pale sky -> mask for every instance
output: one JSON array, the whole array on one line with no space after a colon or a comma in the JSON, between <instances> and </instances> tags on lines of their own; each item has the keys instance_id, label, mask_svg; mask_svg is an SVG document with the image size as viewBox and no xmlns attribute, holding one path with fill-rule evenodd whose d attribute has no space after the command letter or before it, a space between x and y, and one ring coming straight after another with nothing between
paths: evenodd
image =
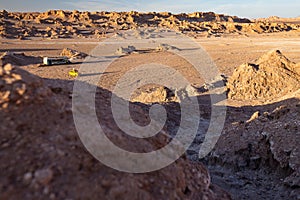
<instances>
[{"instance_id":1,"label":"pale sky","mask_svg":"<svg viewBox=\"0 0 300 200\"><path fill-rule=\"evenodd\" d=\"M300 17L300 0L247 0L243 1L239 0L233 0L229 1L221 0L176 0L154 0L150 1L142 0L118 0L114 1L104 0L54 0L51 1L47 0L30 1L10 0L0 0L0 10L5 9L9 11L46 11L52 9L74 10L87 11L131 11L131 10L144 12L153 11L157 12L164 11L175 13L186 13L200 11L212 11L221 14L236 15L240 17L256 18L272 16L289 17Z\"/></svg>"}]
</instances>

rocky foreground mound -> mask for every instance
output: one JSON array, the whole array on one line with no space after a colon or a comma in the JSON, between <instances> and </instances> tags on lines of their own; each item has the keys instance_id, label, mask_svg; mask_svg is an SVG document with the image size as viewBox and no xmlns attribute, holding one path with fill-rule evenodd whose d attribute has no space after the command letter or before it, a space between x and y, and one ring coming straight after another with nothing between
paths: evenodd
<instances>
[{"instance_id":1,"label":"rocky foreground mound","mask_svg":"<svg viewBox=\"0 0 300 200\"><path fill-rule=\"evenodd\" d=\"M220 137L215 149L207 159L210 166L214 166L210 170L214 181L220 183L221 188L225 188L238 199L263 199L267 197L267 199L293 199L298 200L300 197L300 137L299 133L300 123L300 104L299 97L290 99L270 105L253 107L245 107L238 109L237 108L229 109L228 115L235 118L236 121L226 126L221 137ZM249 120L243 122L243 115L247 114L251 109L253 114ZM226 172L229 167L230 173Z\"/></svg>"},{"instance_id":2,"label":"rocky foreground mound","mask_svg":"<svg viewBox=\"0 0 300 200\"><path fill-rule=\"evenodd\" d=\"M55 38L91 37L98 38L105 37L107 33L112 33L117 31L135 29L138 27L154 27L167 28L186 33L191 33L193 37L204 36L208 37L213 36L220 36L226 34L233 34L242 35L254 33L268 33L292 31L300 31L300 24L287 24L283 22L253 21L247 19L210 12L198 12L187 14L173 14L165 12L161 13L151 12L147 13L131 12L84 12L74 11L52 10L42 13L24 13L8 12L4 10L0 12L0 37L9 38L29 39L30 37Z\"/></svg>"},{"instance_id":3,"label":"rocky foreground mound","mask_svg":"<svg viewBox=\"0 0 300 200\"><path fill-rule=\"evenodd\" d=\"M71 103L69 97L57 90L47 87L40 78L10 65L0 67L0 116L1 121L0 132L0 193L2 199L108 199L231 199L228 194L211 183L209 173L201 163L192 163L183 156L170 166L159 171L150 173L137 175L118 172L103 165L92 157L84 148L77 135L74 125L71 109ZM103 128L109 133L109 137L121 145L128 145L127 140L119 129L115 128L113 122L105 120ZM129 143L130 146L136 149L148 147L156 149L169 140L165 134L158 138L150 141L141 140L137 143ZM108 91L99 89L101 102L109 105L110 99L104 97L110 95ZM139 117L139 121L147 121L143 117Z\"/></svg>"},{"instance_id":4,"label":"rocky foreground mound","mask_svg":"<svg viewBox=\"0 0 300 200\"><path fill-rule=\"evenodd\" d=\"M42 57L37 57L25 55L24 53L6 52L1 55L0 56L0 66L3 66L9 63L9 64L21 66L37 64L41 64L42 62Z\"/></svg>"},{"instance_id":5,"label":"rocky foreground mound","mask_svg":"<svg viewBox=\"0 0 300 200\"><path fill-rule=\"evenodd\" d=\"M248 63L244 64L236 68L232 75L229 79L227 84L228 92L228 98L236 100L272 100L298 90L300 87L300 65L292 62L284 56L281 52L277 50L278 51L271 51L267 53L257 60L256 64Z\"/></svg>"}]
</instances>

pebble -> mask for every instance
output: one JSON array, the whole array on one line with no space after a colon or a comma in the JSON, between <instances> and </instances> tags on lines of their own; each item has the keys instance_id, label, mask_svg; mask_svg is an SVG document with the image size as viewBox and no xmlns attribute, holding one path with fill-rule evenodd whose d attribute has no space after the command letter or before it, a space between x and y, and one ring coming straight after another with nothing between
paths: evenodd
<instances>
[{"instance_id":1,"label":"pebble","mask_svg":"<svg viewBox=\"0 0 300 200\"><path fill-rule=\"evenodd\" d=\"M0 67L0 76L3 76L4 75L4 71L2 67Z\"/></svg>"},{"instance_id":2,"label":"pebble","mask_svg":"<svg viewBox=\"0 0 300 200\"><path fill-rule=\"evenodd\" d=\"M43 190L43 194L45 194L45 195L49 194L49 187L45 187Z\"/></svg>"},{"instance_id":3,"label":"pebble","mask_svg":"<svg viewBox=\"0 0 300 200\"><path fill-rule=\"evenodd\" d=\"M6 74L10 74L10 72L13 68L11 64L6 64L3 68Z\"/></svg>"},{"instance_id":4,"label":"pebble","mask_svg":"<svg viewBox=\"0 0 300 200\"><path fill-rule=\"evenodd\" d=\"M36 181L41 184L44 185L48 185L53 178L53 171L50 169L42 169L35 171L34 176Z\"/></svg>"},{"instance_id":5,"label":"pebble","mask_svg":"<svg viewBox=\"0 0 300 200\"><path fill-rule=\"evenodd\" d=\"M51 199L55 199L56 197L54 193L51 193L49 197Z\"/></svg>"},{"instance_id":6,"label":"pebble","mask_svg":"<svg viewBox=\"0 0 300 200\"><path fill-rule=\"evenodd\" d=\"M1 148L6 148L10 146L11 145L7 142L3 144L2 143Z\"/></svg>"},{"instance_id":7,"label":"pebble","mask_svg":"<svg viewBox=\"0 0 300 200\"><path fill-rule=\"evenodd\" d=\"M32 178L32 173L30 172L28 172L24 174L23 179L25 182L29 182Z\"/></svg>"},{"instance_id":8,"label":"pebble","mask_svg":"<svg viewBox=\"0 0 300 200\"><path fill-rule=\"evenodd\" d=\"M9 104L8 103L4 103L3 105L2 103L2 108L4 109L8 108Z\"/></svg>"}]
</instances>

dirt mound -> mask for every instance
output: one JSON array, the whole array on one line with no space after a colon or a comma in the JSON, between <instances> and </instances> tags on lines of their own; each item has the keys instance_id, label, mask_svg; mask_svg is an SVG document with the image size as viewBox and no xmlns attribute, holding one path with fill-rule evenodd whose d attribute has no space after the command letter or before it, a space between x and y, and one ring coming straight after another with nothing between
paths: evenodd
<instances>
[{"instance_id":1,"label":"dirt mound","mask_svg":"<svg viewBox=\"0 0 300 200\"><path fill-rule=\"evenodd\" d=\"M0 68L0 107L5 108L14 109L22 104L30 102L31 103L37 103L47 97L51 92L49 88L44 87L41 80L34 76L24 71L18 69L14 67L10 64L8 64Z\"/></svg>"},{"instance_id":2,"label":"dirt mound","mask_svg":"<svg viewBox=\"0 0 300 200\"><path fill-rule=\"evenodd\" d=\"M115 52L116 55L127 55L132 53L137 50L136 49L134 46L129 46L127 47L119 47Z\"/></svg>"},{"instance_id":3,"label":"dirt mound","mask_svg":"<svg viewBox=\"0 0 300 200\"><path fill-rule=\"evenodd\" d=\"M229 79L227 84L228 92L228 96L230 99L241 100L271 100L298 90L300 85L300 74L296 71L299 69L296 64L287 59L279 50L275 51L271 51L264 55L254 64L247 63L240 66L236 68L232 75Z\"/></svg>"},{"instance_id":4,"label":"dirt mound","mask_svg":"<svg viewBox=\"0 0 300 200\"><path fill-rule=\"evenodd\" d=\"M13 65L24 66L24 65L41 64L42 62L42 57L40 57L28 56L23 53L6 52L0 56L0 66L3 66L9 63Z\"/></svg>"},{"instance_id":5,"label":"dirt mound","mask_svg":"<svg viewBox=\"0 0 300 200\"><path fill-rule=\"evenodd\" d=\"M70 58L83 59L87 57L88 55L88 54L81 52L79 52L79 51L68 48L67 48L63 49L63 50L60 55L63 56L69 57Z\"/></svg>"},{"instance_id":6,"label":"dirt mound","mask_svg":"<svg viewBox=\"0 0 300 200\"><path fill-rule=\"evenodd\" d=\"M161 86L147 85L149 86L144 86L136 91L135 94L132 95L131 100L133 102L139 102L148 104L155 103L163 103L176 100L175 97L174 93L169 89L165 87Z\"/></svg>"},{"instance_id":7,"label":"dirt mound","mask_svg":"<svg viewBox=\"0 0 300 200\"><path fill-rule=\"evenodd\" d=\"M199 199L230 199L229 195L217 187L211 184L208 172L202 164L193 164L184 156L171 165L159 171L137 175L119 172L103 165L92 157L85 149L77 135L71 110L71 99L60 89L47 87L40 78L11 65L1 67L0 80L1 111L0 142L1 155L0 160L0 192L3 199L89 199L93 198L104 199ZM130 146L136 150L149 148L156 149L170 140L164 135L152 140L139 140L139 142L132 142L115 126L112 120L107 119L110 114L106 112L107 106L103 106L101 113L105 118L101 125L110 138L121 146ZM102 105L109 105L111 99L105 98L111 95L109 91L99 88L100 92L97 101L101 99ZM145 112L138 119L143 122L147 121ZM136 105L137 110L143 112L140 106Z\"/></svg>"}]
</instances>

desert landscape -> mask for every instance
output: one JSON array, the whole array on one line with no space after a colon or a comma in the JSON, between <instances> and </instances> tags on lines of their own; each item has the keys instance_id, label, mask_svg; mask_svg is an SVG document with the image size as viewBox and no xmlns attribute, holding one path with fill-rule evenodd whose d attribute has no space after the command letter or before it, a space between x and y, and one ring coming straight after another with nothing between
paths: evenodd
<instances>
[{"instance_id":1,"label":"desert landscape","mask_svg":"<svg viewBox=\"0 0 300 200\"><path fill-rule=\"evenodd\" d=\"M0 199L194 199L300 199L300 31L300 18L284 18L276 17L249 19L210 12L202 12L175 14L164 12L88 12L57 10L52 10L45 12L10 12L3 10L0 14L0 121ZM101 163L86 148L78 134L73 116L75 112L82 112L88 122L92 120L85 105L79 108L72 105L78 94L73 85L77 81L82 81L84 86L89 87L89 81L100 75L101 79L96 83L95 96L95 111L98 121L108 138L121 148L131 152L150 152L161 148L170 143L180 128L181 112L180 103L185 101L181 91L196 98L199 106L201 118L196 136L184 154L171 164L159 170L146 173L132 173L120 172ZM153 44L151 49L138 46L128 46L121 43L108 45L107 51L111 49L117 58L103 72L99 69L95 69L96 73L90 74L84 73L84 69L106 62L110 57L99 57L95 49L110 38L117 37L119 41L127 41L126 31L130 31L139 40L154 40L165 32L161 30L169 30L188 38L203 49L215 64L218 70L218 76L209 81L197 74L191 63L174 53L183 51L172 46L163 44ZM185 77L191 83L185 88L169 88L159 84L148 84L135 90L128 101L115 94L114 89L120 79L129 71L149 63L158 63L173 68ZM147 126L151 121L151 106L158 105L164 107L167 113L167 119L162 129L156 136L148 138L135 138L128 135L117 125L112 110L112 97L129 104L130 117L138 126ZM199 158L199 150L211 122L214 107L226 108L225 119L221 134L211 152L203 158ZM69 62L56 64L43 62L45 58L58 57L67 58ZM161 75L161 71L153 71L149 76ZM174 81L172 74L167 79ZM211 99L221 99L217 103ZM88 125L78 125L89 129Z\"/></svg>"}]
</instances>

